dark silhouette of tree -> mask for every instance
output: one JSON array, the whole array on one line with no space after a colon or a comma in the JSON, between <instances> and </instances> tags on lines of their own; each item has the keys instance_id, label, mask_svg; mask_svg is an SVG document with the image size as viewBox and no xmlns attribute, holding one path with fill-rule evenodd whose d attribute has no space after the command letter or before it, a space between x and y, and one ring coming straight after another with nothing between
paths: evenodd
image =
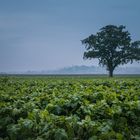
<instances>
[{"instance_id":1,"label":"dark silhouette of tree","mask_svg":"<svg viewBox=\"0 0 140 140\"><path fill-rule=\"evenodd\" d=\"M112 77L113 77L113 72L116 67L122 64L126 64L129 62L133 63L133 61L139 61L140 59L140 41L137 41L131 42L131 37L129 32L125 30L125 26L121 25L122 26L108 25L100 29L100 32L97 32L96 35L91 35L87 38L83 40L82 39L82 44L84 44L86 49L86 52L84 52L84 58L87 59L95 59L95 58L99 60L99 64L103 66L106 66L106 68L109 72L109 76Z\"/></svg>"}]
</instances>

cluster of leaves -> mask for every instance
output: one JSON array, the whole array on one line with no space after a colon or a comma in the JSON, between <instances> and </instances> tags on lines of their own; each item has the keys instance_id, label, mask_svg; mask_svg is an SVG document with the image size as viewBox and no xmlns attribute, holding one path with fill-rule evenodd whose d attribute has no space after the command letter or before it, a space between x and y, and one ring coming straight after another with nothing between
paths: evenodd
<instances>
[{"instance_id":1,"label":"cluster of leaves","mask_svg":"<svg viewBox=\"0 0 140 140\"><path fill-rule=\"evenodd\" d=\"M124 140L136 140L140 139L140 79L124 80L119 79L115 80L115 79L110 80L104 79L93 80L89 79L69 79L65 79L61 80L57 79L46 79L48 80L40 79L33 80L31 79L27 79L5 78L1 77L0 80L0 139L9 140L43 140L47 139L52 140L105 140L113 139Z\"/></svg>"}]
</instances>

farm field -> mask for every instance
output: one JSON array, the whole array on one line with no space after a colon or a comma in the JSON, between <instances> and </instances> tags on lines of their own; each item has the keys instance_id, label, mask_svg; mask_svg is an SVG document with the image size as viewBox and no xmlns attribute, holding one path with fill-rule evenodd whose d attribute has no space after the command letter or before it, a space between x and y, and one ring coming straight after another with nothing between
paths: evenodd
<instances>
[{"instance_id":1,"label":"farm field","mask_svg":"<svg viewBox=\"0 0 140 140\"><path fill-rule=\"evenodd\" d=\"M0 76L0 140L70 140L136 140L140 140L140 76L117 76L114 78L108 78L105 76L90 76L88 75L84 76L81 75L73 76L14 76Z\"/></svg>"}]
</instances>

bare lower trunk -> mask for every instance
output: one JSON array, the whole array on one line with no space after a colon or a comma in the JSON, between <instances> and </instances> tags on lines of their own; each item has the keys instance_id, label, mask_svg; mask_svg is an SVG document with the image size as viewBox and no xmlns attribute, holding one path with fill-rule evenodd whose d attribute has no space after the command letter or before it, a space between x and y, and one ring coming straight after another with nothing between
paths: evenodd
<instances>
[{"instance_id":1,"label":"bare lower trunk","mask_svg":"<svg viewBox=\"0 0 140 140\"><path fill-rule=\"evenodd\" d=\"M109 77L113 77L113 70L109 70Z\"/></svg>"},{"instance_id":2,"label":"bare lower trunk","mask_svg":"<svg viewBox=\"0 0 140 140\"><path fill-rule=\"evenodd\" d=\"M113 64L112 60L113 59L109 60L107 65L107 69L109 72L109 77L113 77L113 72L115 68L115 66Z\"/></svg>"}]
</instances>

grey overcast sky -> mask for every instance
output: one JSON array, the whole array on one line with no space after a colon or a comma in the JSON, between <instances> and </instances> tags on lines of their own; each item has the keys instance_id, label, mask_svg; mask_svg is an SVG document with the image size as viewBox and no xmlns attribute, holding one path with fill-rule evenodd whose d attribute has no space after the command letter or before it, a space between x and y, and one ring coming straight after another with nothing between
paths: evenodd
<instances>
[{"instance_id":1,"label":"grey overcast sky","mask_svg":"<svg viewBox=\"0 0 140 140\"><path fill-rule=\"evenodd\" d=\"M96 61L86 61L82 59L84 50L84 46L81 44L81 40L87 37L91 34L94 34L102 27L109 24L120 25L125 25L127 29L131 34L133 40L140 40L140 0L0 0L0 72L19 71L35 70L35 71L56 69L68 66L77 65L96 65L99 63ZM135 62L132 66L139 66Z\"/></svg>"}]
</instances>

